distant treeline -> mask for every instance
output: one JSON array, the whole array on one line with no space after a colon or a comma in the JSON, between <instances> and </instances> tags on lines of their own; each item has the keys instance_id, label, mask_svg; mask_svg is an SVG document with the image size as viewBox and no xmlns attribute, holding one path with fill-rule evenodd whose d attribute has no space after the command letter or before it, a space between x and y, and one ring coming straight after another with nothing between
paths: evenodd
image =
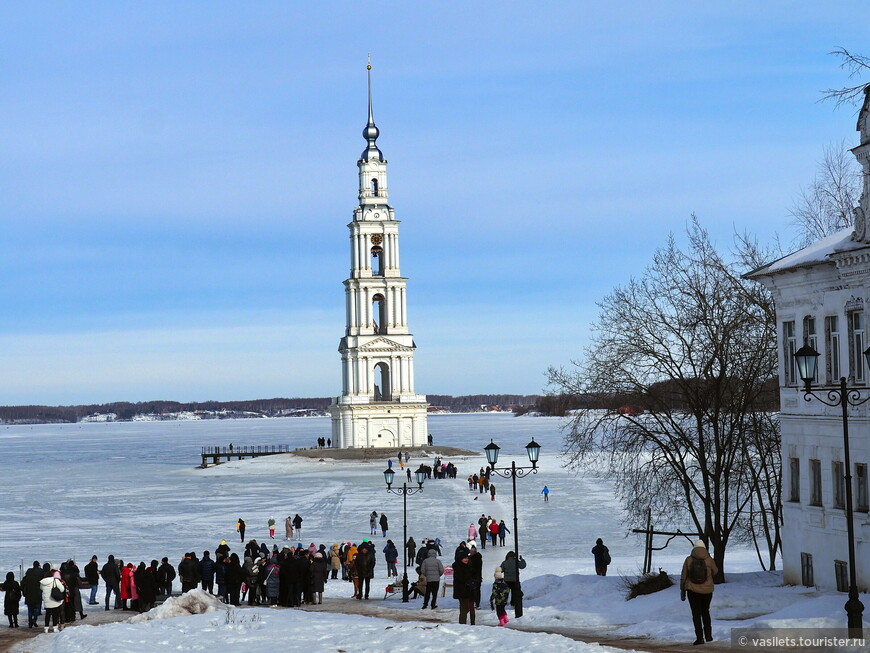
<instances>
[{"instance_id":1,"label":"distant treeline","mask_svg":"<svg viewBox=\"0 0 870 653\"><path fill-rule=\"evenodd\" d=\"M286 411L307 409L325 412L332 401L331 397L312 398L279 398L221 402L211 401L186 403L164 400L140 402L116 402L101 404L66 406L45 406L37 405L0 407L0 421L20 423L74 423L90 415L115 413L117 420L130 420L136 415L159 415L173 413L203 411L223 413L227 416L241 416L252 413L269 417L283 415ZM502 410L509 410L515 407L532 407L540 397L536 395L471 395L454 397L449 395L428 395L428 402L433 406L441 407L451 412L464 412L479 411L483 407L495 406Z\"/></svg>"},{"instance_id":2,"label":"distant treeline","mask_svg":"<svg viewBox=\"0 0 870 653\"><path fill-rule=\"evenodd\" d=\"M587 394L583 395L565 394L552 394L538 397L534 405L525 410L514 410L519 414L525 412L534 411L546 416L564 416L571 410L584 409L625 410L629 413L649 411L665 407L678 410L686 406L686 392L704 393L703 382L698 381L682 387L672 381L665 381L651 386L646 394L636 393L614 394ZM759 410L774 411L779 410L779 394L778 379L769 379L762 387L762 390L753 403L753 407Z\"/></svg>"}]
</instances>

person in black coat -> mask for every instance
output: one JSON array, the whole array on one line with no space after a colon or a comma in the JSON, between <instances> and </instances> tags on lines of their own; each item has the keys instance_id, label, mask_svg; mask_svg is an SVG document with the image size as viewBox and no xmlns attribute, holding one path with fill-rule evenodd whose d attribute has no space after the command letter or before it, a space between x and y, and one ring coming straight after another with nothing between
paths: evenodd
<instances>
[{"instance_id":1,"label":"person in black coat","mask_svg":"<svg viewBox=\"0 0 870 653\"><path fill-rule=\"evenodd\" d=\"M321 552L317 552L312 560L310 568L310 590L312 597L312 603L322 604L322 596L327 579L328 572L326 560Z\"/></svg>"},{"instance_id":2,"label":"person in black coat","mask_svg":"<svg viewBox=\"0 0 870 653\"><path fill-rule=\"evenodd\" d=\"M358 554L356 558L356 569L359 579L360 587L357 599L369 599L370 587L370 580L374 577L375 557L371 549L361 545L358 550Z\"/></svg>"},{"instance_id":3,"label":"person in black coat","mask_svg":"<svg viewBox=\"0 0 870 653\"><path fill-rule=\"evenodd\" d=\"M39 582L43 577L43 571L38 561L34 561L33 566L29 569L25 573L22 583L22 591L24 595L25 603L28 609L28 628L38 627L38 618L41 614L42 596L41 588Z\"/></svg>"},{"instance_id":4,"label":"person in black coat","mask_svg":"<svg viewBox=\"0 0 870 653\"><path fill-rule=\"evenodd\" d=\"M157 584L154 576L146 567L144 562L141 561L133 575L138 595L138 611L141 613L149 611L154 605L156 601L157 589Z\"/></svg>"},{"instance_id":5,"label":"person in black coat","mask_svg":"<svg viewBox=\"0 0 870 653\"><path fill-rule=\"evenodd\" d=\"M600 576L606 576L607 568L611 562L611 560L608 547L604 546L602 538L598 538L595 545L591 551L594 557L594 562L596 570L596 574Z\"/></svg>"},{"instance_id":6,"label":"person in black coat","mask_svg":"<svg viewBox=\"0 0 870 653\"><path fill-rule=\"evenodd\" d=\"M416 543L413 537L409 537L406 543L407 555L407 560L413 563L415 560L416 555L417 547Z\"/></svg>"},{"instance_id":7,"label":"person in black coat","mask_svg":"<svg viewBox=\"0 0 870 653\"><path fill-rule=\"evenodd\" d=\"M120 591L119 589L121 577L120 571L113 555L109 555L106 564L103 565L100 574L106 586L105 603L105 610L109 610L110 595L114 592L115 596L115 609L117 609L120 598Z\"/></svg>"},{"instance_id":8,"label":"person in black coat","mask_svg":"<svg viewBox=\"0 0 870 653\"><path fill-rule=\"evenodd\" d=\"M229 562L229 558L222 555L218 554L215 566L215 581L217 585L217 594L225 603L229 603L229 597L227 592L226 577L226 572Z\"/></svg>"},{"instance_id":9,"label":"person in black coat","mask_svg":"<svg viewBox=\"0 0 870 653\"><path fill-rule=\"evenodd\" d=\"M469 547L468 559L471 570L472 579L473 599L475 608L480 608L480 602L482 579L482 555L477 551L476 546L472 543Z\"/></svg>"},{"instance_id":10,"label":"person in black coat","mask_svg":"<svg viewBox=\"0 0 870 653\"><path fill-rule=\"evenodd\" d=\"M203 590L213 594L214 591L214 586L215 566L214 562L211 558L208 550L203 551L203 557L199 563L201 582L201 586Z\"/></svg>"},{"instance_id":11,"label":"person in black coat","mask_svg":"<svg viewBox=\"0 0 870 653\"><path fill-rule=\"evenodd\" d=\"M8 618L10 628L18 628L19 603L22 597L22 592L20 584L15 580L15 576L13 572L8 572L4 583L0 584L0 590L5 591L4 606L4 613Z\"/></svg>"},{"instance_id":12,"label":"person in black coat","mask_svg":"<svg viewBox=\"0 0 870 653\"><path fill-rule=\"evenodd\" d=\"M99 582L99 568L97 562L97 556L93 555L89 563L84 568L85 577L90 586L90 595L88 603L90 605L96 605L97 603L95 599Z\"/></svg>"},{"instance_id":13,"label":"person in black coat","mask_svg":"<svg viewBox=\"0 0 870 653\"><path fill-rule=\"evenodd\" d=\"M172 582L176 577L175 569L168 563L168 557L164 557L160 565L157 570L155 578L157 585L158 594L165 595L168 599L172 594Z\"/></svg>"},{"instance_id":14,"label":"person in black coat","mask_svg":"<svg viewBox=\"0 0 870 653\"><path fill-rule=\"evenodd\" d=\"M80 588L80 571L74 560L69 560L61 565L61 571L62 579L67 586L69 598L65 605L65 622L70 622L75 621L75 612L79 613L80 619L84 619L87 615L83 611Z\"/></svg>"},{"instance_id":15,"label":"person in black coat","mask_svg":"<svg viewBox=\"0 0 870 653\"><path fill-rule=\"evenodd\" d=\"M468 555L453 564L454 574L454 586L453 597L459 600L459 624L466 624L469 616L471 625L475 625L475 614L474 591L473 585L474 581L474 572L469 562Z\"/></svg>"},{"instance_id":16,"label":"person in black coat","mask_svg":"<svg viewBox=\"0 0 870 653\"><path fill-rule=\"evenodd\" d=\"M241 586L244 580L244 574L237 554L232 552L226 569L225 580L230 604L236 606L240 606L240 596Z\"/></svg>"},{"instance_id":17,"label":"person in black coat","mask_svg":"<svg viewBox=\"0 0 870 653\"><path fill-rule=\"evenodd\" d=\"M388 521L386 515L383 513L380 514L379 524L383 534L383 537L386 537L388 529Z\"/></svg>"}]
</instances>

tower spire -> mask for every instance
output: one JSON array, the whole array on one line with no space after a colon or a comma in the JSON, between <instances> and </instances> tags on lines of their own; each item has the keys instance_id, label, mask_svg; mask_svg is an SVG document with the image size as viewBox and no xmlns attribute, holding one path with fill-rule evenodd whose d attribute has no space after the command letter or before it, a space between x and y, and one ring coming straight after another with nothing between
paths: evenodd
<instances>
[{"instance_id":1,"label":"tower spire","mask_svg":"<svg viewBox=\"0 0 870 653\"><path fill-rule=\"evenodd\" d=\"M376 145L376 141L379 135L379 130L374 123L372 105L371 76L371 59L369 53L367 62L368 92L368 121L366 126L363 131L363 136L367 140L368 144L360 158L366 161L374 160L385 161L382 153Z\"/></svg>"},{"instance_id":2,"label":"tower spire","mask_svg":"<svg viewBox=\"0 0 870 653\"><path fill-rule=\"evenodd\" d=\"M372 106L371 78L371 57L369 52L368 56L367 67L368 89L368 125L374 125Z\"/></svg>"}]
</instances>

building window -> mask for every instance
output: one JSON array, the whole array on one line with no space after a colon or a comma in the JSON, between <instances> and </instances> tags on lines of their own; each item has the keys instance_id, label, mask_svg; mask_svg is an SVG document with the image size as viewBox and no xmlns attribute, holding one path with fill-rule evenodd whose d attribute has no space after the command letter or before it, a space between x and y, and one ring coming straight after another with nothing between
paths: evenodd
<instances>
[{"instance_id":1,"label":"building window","mask_svg":"<svg viewBox=\"0 0 870 653\"><path fill-rule=\"evenodd\" d=\"M829 316L825 318L826 344L826 368L828 372L828 383L832 385L838 383L841 376L840 367L840 333L838 316Z\"/></svg>"},{"instance_id":2,"label":"building window","mask_svg":"<svg viewBox=\"0 0 870 653\"><path fill-rule=\"evenodd\" d=\"M799 458L790 458L790 491L789 500L793 502L800 502L800 475Z\"/></svg>"},{"instance_id":3,"label":"building window","mask_svg":"<svg viewBox=\"0 0 870 653\"><path fill-rule=\"evenodd\" d=\"M783 333L784 353L785 385L790 386L797 384L797 379L796 362L794 355L797 349L797 344L795 328L795 321L788 321L783 323Z\"/></svg>"},{"instance_id":4,"label":"building window","mask_svg":"<svg viewBox=\"0 0 870 653\"><path fill-rule=\"evenodd\" d=\"M371 190L372 196L378 197L379 193L379 188L378 181L376 178L372 178L374 179L371 179Z\"/></svg>"},{"instance_id":5,"label":"building window","mask_svg":"<svg viewBox=\"0 0 870 653\"><path fill-rule=\"evenodd\" d=\"M807 587L814 587L814 580L812 554L801 552L801 570L802 584Z\"/></svg>"},{"instance_id":6,"label":"building window","mask_svg":"<svg viewBox=\"0 0 870 653\"><path fill-rule=\"evenodd\" d=\"M867 464L861 463L855 464L856 488L856 511L866 512L870 511L870 502L868 502L868 489Z\"/></svg>"},{"instance_id":7,"label":"building window","mask_svg":"<svg viewBox=\"0 0 870 653\"><path fill-rule=\"evenodd\" d=\"M808 316L804 318L803 327L804 344L808 345L818 352L818 345L816 329L816 321L814 317ZM817 384L819 372L817 366L813 382Z\"/></svg>"},{"instance_id":8,"label":"building window","mask_svg":"<svg viewBox=\"0 0 870 653\"><path fill-rule=\"evenodd\" d=\"M847 562L838 560L834 560L836 587L838 592L848 592L849 588L848 571L848 567Z\"/></svg>"},{"instance_id":9,"label":"building window","mask_svg":"<svg viewBox=\"0 0 870 653\"><path fill-rule=\"evenodd\" d=\"M810 505L818 506L822 506L822 489L821 464L819 460L809 460L810 478Z\"/></svg>"},{"instance_id":10,"label":"building window","mask_svg":"<svg viewBox=\"0 0 870 653\"><path fill-rule=\"evenodd\" d=\"M850 341L849 340L850 368L850 374L856 383L864 383L865 379L865 367L863 353L865 348L864 325L863 312L859 311L855 311L848 314L848 322Z\"/></svg>"},{"instance_id":11,"label":"building window","mask_svg":"<svg viewBox=\"0 0 870 653\"><path fill-rule=\"evenodd\" d=\"M844 464L840 461L833 461L832 466L833 507L843 509L845 506L845 481Z\"/></svg>"}]
</instances>

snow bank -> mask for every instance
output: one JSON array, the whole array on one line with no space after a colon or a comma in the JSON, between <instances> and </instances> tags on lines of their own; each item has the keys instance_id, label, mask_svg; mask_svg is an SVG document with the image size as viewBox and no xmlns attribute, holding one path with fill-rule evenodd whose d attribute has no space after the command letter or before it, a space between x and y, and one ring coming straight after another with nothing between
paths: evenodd
<instances>
[{"instance_id":1,"label":"snow bank","mask_svg":"<svg viewBox=\"0 0 870 653\"><path fill-rule=\"evenodd\" d=\"M226 611L230 608L216 597L201 589L194 589L182 595L169 598L162 604L145 613L134 616L127 620L128 623L139 623L147 621L199 614L203 614L220 611Z\"/></svg>"},{"instance_id":2,"label":"snow bank","mask_svg":"<svg viewBox=\"0 0 870 653\"><path fill-rule=\"evenodd\" d=\"M561 635L523 632L507 628L461 625L453 623L395 622L365 616L254 608L234 611L229 618L213 615L193 615L185 618L153 620L134 624L123 622L94 627L69 628L57 634L41 635L28 643L27 652L33 653L156 653L189 650L229 653L272 653L277 650L290 651L346 651L356 653L383 653L387 651L412 651L416 653L442 653L446 649L469 651L509 650L554 653L617 653L618 649L574 641Z\"/></svg>"}]
</instances>

